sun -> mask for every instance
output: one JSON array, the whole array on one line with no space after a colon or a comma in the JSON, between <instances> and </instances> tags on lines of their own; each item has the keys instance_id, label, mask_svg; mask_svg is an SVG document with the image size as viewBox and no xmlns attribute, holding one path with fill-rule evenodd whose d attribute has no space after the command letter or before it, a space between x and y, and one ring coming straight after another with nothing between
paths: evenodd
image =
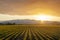
<instances>
[{"instance_id":1,"label":"sun","mask_svg":"<svg viewBox=\"0 0 60 40\"><path fill-rule=\"evenodd\" d=\"M47 15L43 14L38 15L36 16L36 20L47 21L51 20L52 16Z\"/></svg>"}]
</instances>

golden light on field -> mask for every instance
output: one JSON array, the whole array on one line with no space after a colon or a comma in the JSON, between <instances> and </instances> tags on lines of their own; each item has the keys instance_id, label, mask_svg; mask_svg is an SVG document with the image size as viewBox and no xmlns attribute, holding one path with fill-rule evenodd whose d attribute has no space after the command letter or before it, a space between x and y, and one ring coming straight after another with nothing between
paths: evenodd
<instances>
[{"instance_id":1,"label":"golden light on field","mask_svg":"<svg viewBox=\"0 0 60 40\"><path fill-rule=\"evenodd\" d=\"M38 15L37 15L35 19L37 20L46 21L52 21L50 20L54 17L53 16L42 14Z\"/></svg>"}]
</instances>

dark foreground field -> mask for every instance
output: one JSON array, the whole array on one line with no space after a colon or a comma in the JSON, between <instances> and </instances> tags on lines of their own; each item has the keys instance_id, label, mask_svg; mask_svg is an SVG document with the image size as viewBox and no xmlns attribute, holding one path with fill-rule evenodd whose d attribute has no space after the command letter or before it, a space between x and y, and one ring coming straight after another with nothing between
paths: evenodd
<instances>
[{"instance_id":1,"label":"dark foreground field","mask_svg":"<svg viewBox=\"0 0 60 40\"><path fill-rule=\"evenodd\" d=\"M54 25L56 26L52 25L50 26L46 25L48 26L44 25L46 26L34 25L0 25L0 40L60 40L60 26Z\"/></svg>"}]
</instances>

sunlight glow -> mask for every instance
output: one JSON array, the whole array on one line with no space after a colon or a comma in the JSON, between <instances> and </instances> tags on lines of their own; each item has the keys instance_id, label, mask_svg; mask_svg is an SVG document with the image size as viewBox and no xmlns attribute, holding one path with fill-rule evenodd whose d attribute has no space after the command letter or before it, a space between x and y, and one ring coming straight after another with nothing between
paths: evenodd
<instances>
[{"instance_id":1,"label":"sunlight glow","mask_svg":"<svg viewBox=\"0 0 60 40\"><path fill-rule=\"evenodd\" d=\"M41 14L36 16L36 20L47 21L49 21L54 17L52 16L47 15Z\"/></svg>"},{"instance_id":2,"label":"sunlight glow","mask_svg":"<svg viewBox=\"0 0 60 40\"><path fill-rule=\"evenodd\" d=\"M46 15L47 14L42 14L30 15L12 15L4 14L0 14L0 21L13 20L18 20L16 19L22 20L26 19L31 20L40 20L41 22L48 21L60 21L60 17L56 16Z\"/></svg>"}]
</instances>

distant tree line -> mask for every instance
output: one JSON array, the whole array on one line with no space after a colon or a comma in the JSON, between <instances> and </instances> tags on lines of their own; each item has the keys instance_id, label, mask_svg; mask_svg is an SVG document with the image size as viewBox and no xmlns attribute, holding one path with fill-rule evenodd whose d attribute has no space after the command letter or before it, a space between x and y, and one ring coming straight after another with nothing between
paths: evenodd
<instances>
[{"instance_id":1,"label":"distant tree line","mask_svg":"<svg viewBox=\"0 0 60 40\"><path fill-rule=\"evenodd\" d=\"M0 25L15 25L15 23L8 23L10 22L7 23L3 24L5 23L0 23Z\"/></svg>"}]
</instances>

